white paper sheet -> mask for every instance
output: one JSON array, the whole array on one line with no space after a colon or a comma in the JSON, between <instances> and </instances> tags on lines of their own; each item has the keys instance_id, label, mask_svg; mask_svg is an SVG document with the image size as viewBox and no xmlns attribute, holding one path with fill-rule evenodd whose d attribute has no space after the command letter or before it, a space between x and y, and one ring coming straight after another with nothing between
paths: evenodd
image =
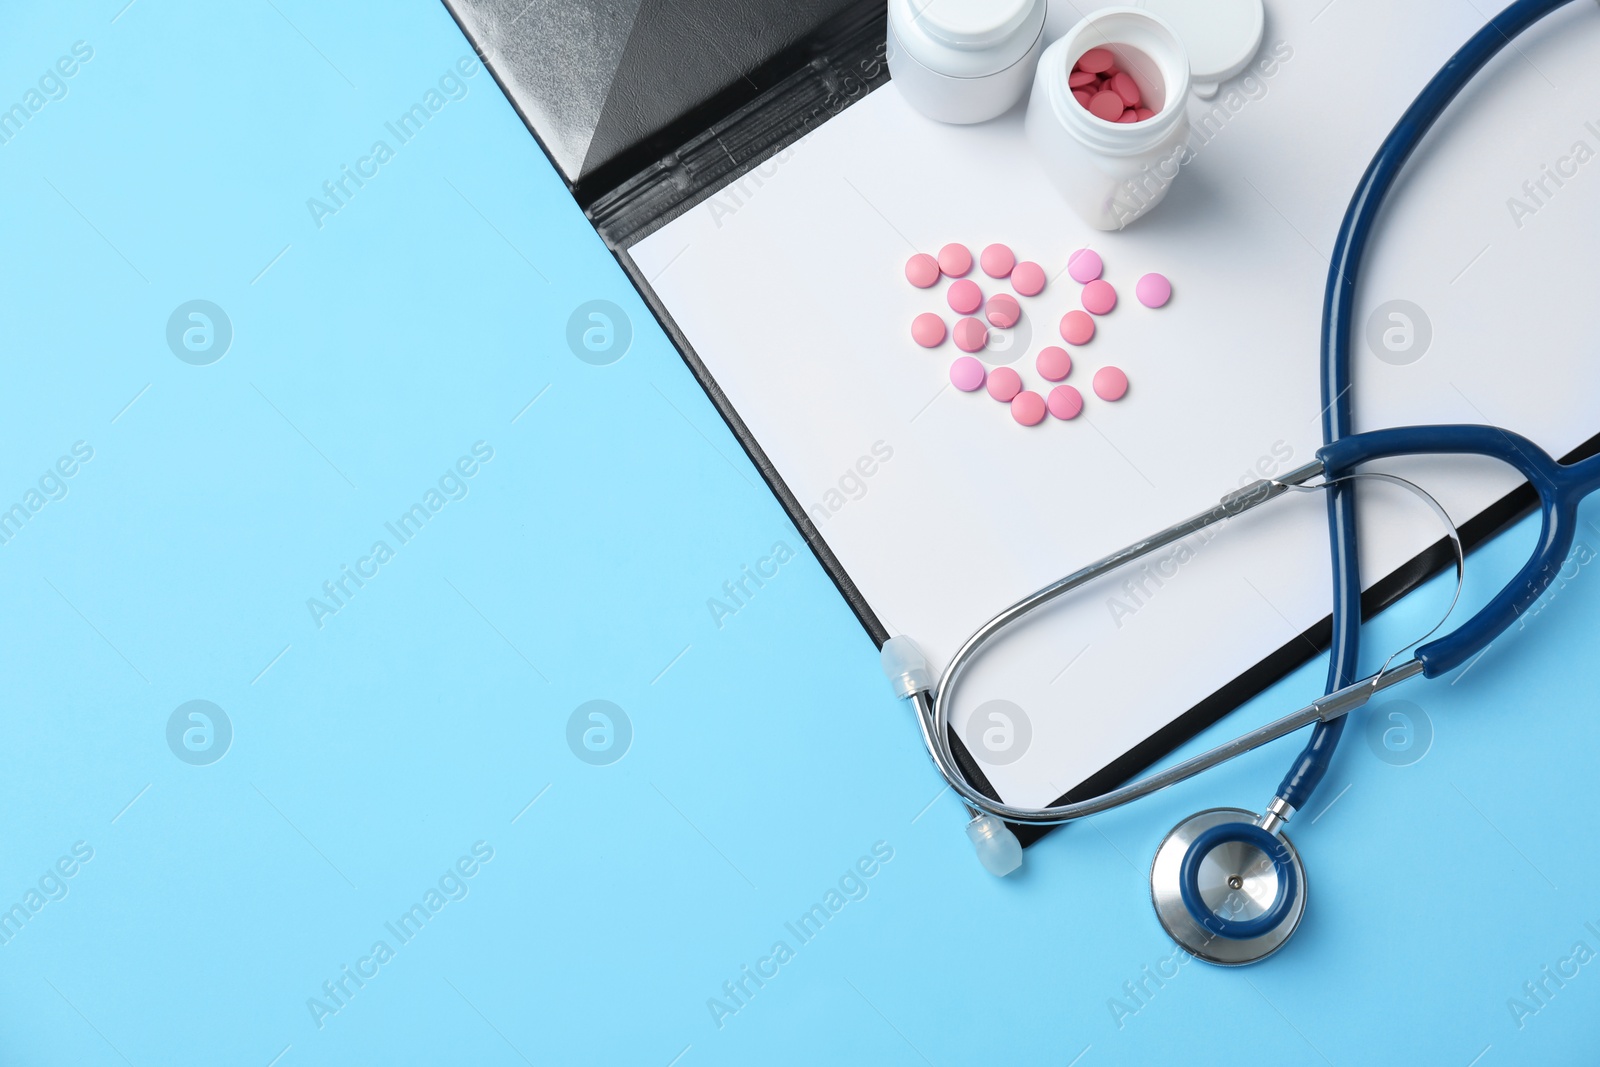
<instances>
[{"instance_id":1,"label":"white paper sheet","mask_svg":"<svg viewBox=\"0 0 1600 1067\"><path fill-rule=\"evenodd\" d=\"M972 630L1003 606L1081 565L1203 508L1243 482L1310 461L1320 440L1317 350L1328 255L1351 191L1378 144L1419 88L1482 23L1472 4L1339 0L1323 7L1268 0L1267 74L1234 80L1214 102L1193 101L1198 147L1163 206L1123 233L1092 232L1063 206L1030 155L1018 110L981 127L943 127L912 112L891 84L631 249L632 256L889 630L913 635L939 666ZM1522 432L1559 456L1600 430L1600 375L1590 286L1600 269L1600 79L1600 9L1579 4L1535 29L1487 69L1422 148L1392 200L1362 280L1360 324L1392 299L1423 308L1432 338L1421 360L1393 366L1364 345L1355 353L1357 428L1425 422L1493 422ZM1142 580L1088 590L1019 632L973 668L957 706L958 730L986 700L1004 699L1025 710L1029 743L980 760L1005 800L1036 805L1056 798L1328 613L1324 502L1316 497L1274 504ZM1024 305L1032 343L984 358L1014 361L1028 388L1049 391L1032 362L1080 291L1062 272L1073 248L1096 247L1122 297L1068 377L1089 400L1079 420L1022 428L993 399L947 387L952 345L926 352L909 339L909 321L923 310L950 314L941 288L918 292L902 279L905 258L949 242L1004 242L1045 266L1053 282ZM1415 500L1364 493L1363 560L1369 585L1441 535ZM1431 459L1394 464L1435 492L1459 522L1511 490L1518 478L1493 462ZM1106 363L1126 369L1133 387L1117 405L1093 399L1088 381ZM1154 312L1133 300L1134 280L1151 270L1173 279L1173 302ZM1009 288L975 273L986 294Z\"/></svg>"}]
</instances>

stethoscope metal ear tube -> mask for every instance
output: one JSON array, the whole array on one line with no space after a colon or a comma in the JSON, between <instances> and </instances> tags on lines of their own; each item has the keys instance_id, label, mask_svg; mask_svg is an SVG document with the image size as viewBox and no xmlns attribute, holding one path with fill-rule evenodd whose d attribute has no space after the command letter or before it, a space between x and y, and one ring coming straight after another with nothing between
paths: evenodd
<instances>
[{"instance_id":1,"label":"stethoscope metal ear tube","mask_svg":"<svg viewBox=\"0 0 1600 1067\"><path fill-rule=\"evenodd\" d=\"M989 798L970 785L955 759L948 742L948 719L936 711L937 701L926 689L912 694L924 742L941 774L970 807L1015 824L1058 825L1109 810L1178 783L1318 721L1333 721L1364 705L1377 693L1422 673L1422 663L1412 658L1343 688L1274 721L1166 769L1094 797L1062 805L1039 808L1015 807Z\"/></svg>"},{"instance_id":2,"label":"stethoscope metal ear tube","mask_svg":"<svg viewBox=\"0 0 1600 1067\"><path fill-rule=\"evenodd\" d=\"M889 639L882 651L883 666L897 695L913 700L924 743L940 772L973 811L1015 823L1056 825L1114 808L1187 778L1315 722L1336 720L1365 703L1376 693L1421 672L1421 665L1413 660L1385 669L1258 729L1158 773L1087 800L1041 808L1024 808L995 801L973 787L957 763L947 738L950 708L960 677L988 643L1048 603L1119 568L1208 527L1243 514L1300 487L1326 470L1320 458L1277 479L1258 481L1223 497L1219 504L1110 555L1060 579L1003 610L971 636L956 653L935 686L923 654L904 636Z\"/></svg>"}]
</instances>

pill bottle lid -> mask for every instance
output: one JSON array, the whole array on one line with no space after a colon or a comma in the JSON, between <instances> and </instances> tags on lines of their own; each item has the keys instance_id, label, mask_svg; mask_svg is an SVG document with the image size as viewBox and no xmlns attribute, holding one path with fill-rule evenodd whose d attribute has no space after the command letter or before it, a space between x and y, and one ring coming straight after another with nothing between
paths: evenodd
<instances>
[{"instance_id":1,"label":"pill bottle lid","mask_svg":"<svg viewBox=\"0 0 1600 1067\"><path fill-rule=\"evenodd\" d=\"M1166 20L1182 40L1190 58L1191 75L1197 95L1209 97L1215 94L1216 86L1243 71L1259 51L1264 37L1265 19L1263 0L1142 0L1140 7Z\"/></svg>"},{"instance_id":2,"label":"pill bottle lid","mask_svg":"<svg viewBox=\"0 0 1600 1067\"><path fill-rule=\"evenodd\" d=\"M963 49L983 49L1005 42L1019 31L1040 6L1037 0L909 0L913 21L931 37L948 46Z\"/></svg>"}]
</instances>

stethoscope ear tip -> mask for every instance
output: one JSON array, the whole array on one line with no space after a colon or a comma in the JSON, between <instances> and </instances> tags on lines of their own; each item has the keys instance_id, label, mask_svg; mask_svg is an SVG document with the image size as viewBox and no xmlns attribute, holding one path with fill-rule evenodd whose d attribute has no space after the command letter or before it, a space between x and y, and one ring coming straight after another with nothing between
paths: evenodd
<instances>
[{"instance_id":1,"label":"stethoscope ear tip","mask_svg":"<svg viewBox=\"0 0 1600 1067\"><path fill-rule=\"evenodd\" d=\"M1163 927L1177 943L1195 957L1214 964L1234 966L1255 962L1277 951L1297 929L1306 908L1307 886L1303 863L1289 839L1262 828L1253 813L1237 808L1215 808L1195 814L1177 825L1161 843L1150 870L1152 902Z\"/></svg>"},{"instance_id":2,"label":"stethoscope ear tip","mask_svg":"<svg viewBox=\"0 0 1600 1067\"><path fill-rule=\"evenodd\" d=\"M966 832L974 847L980 862L989 873L998 877L1003 877L1018 869L1022 865L1023 851L1020 842L1005 822L994 815L978 815L967 825Z\"/></svg>"}]
</instances>

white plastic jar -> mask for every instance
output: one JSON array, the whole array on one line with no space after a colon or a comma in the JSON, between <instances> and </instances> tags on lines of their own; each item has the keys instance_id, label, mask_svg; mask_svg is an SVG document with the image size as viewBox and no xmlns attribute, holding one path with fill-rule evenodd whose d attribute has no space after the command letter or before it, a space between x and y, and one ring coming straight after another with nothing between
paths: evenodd
<instances>
[{"instance_id":1,"label":"white plastic jar","mask_svg":"<svg viewBox=\"0 0 1600 1067\"><path fill-rule=\"evenodd\" d=\"M1048 0L888 0L887 59L894 84L913 108L941 122L965 124L987 121L1005 112L1027 93L1042 47Z\"/></svg>"},{"instance_id":2,"label":"white plastic jar","mask_svg":"<svg viewBox=\"0 0 1600 1067\"><path fill-rule=\"evenodd\" d=\"M1184 44L1168 22L1143 8L1111 7L1093 13L1044 51L1037 68L1025 123L1026 135L1049 176L1069 204L1091 225L1103 230L1118 230L1152 210L1166 195L1178 172L1191 135L1187 107L1191 81L1190 60ZM1117 67L1131 75L1138 85L1143 101L1156 114L1142 122L1118 123L1097 117L1073 98L1068 79L1079 57L1093 48L1106 48L1115 55Z\"/></svg>"}]
</instances>

